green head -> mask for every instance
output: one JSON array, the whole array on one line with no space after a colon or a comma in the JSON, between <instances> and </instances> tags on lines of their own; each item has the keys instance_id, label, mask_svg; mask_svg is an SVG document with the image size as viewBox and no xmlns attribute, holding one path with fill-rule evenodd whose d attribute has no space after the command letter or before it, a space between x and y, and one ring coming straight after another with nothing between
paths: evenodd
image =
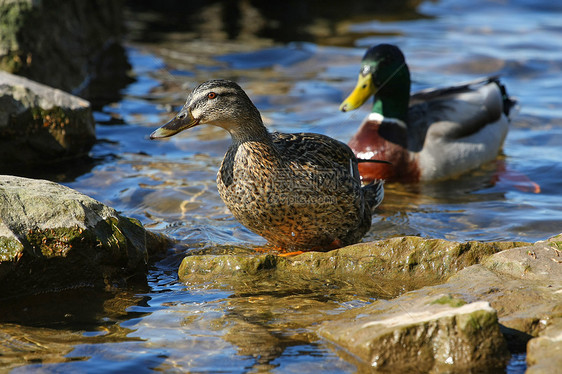
<instances>
[{"instance_id":1,"label":"green head","mask_svg":"<svg viewBox=\"0 0 562 374\"><path fill-rule=\"evenodd\" d=\"M370 96L374 95L373 111L387 117L397 118L405 121L407 116L410 93L410 73L403 54L398 47L388 44L380 44L369 48L362 59L360 73L356 87L340 106L340 111L350 111L356 109L365 103Z\"/></svg>"}]
</instances>

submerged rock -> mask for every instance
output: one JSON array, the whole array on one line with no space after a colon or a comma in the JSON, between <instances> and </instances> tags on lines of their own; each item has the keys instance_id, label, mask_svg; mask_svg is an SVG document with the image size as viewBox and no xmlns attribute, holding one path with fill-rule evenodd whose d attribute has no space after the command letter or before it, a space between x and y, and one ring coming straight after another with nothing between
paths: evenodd
<instances>
[{"instance_id":1,"label":"submerged rock","mask_svg":"<svg viewBox=\"0 0 562 374\"><path fill-rule=\"evenodd\" d=\"M0 171L6 172L32 166L40 165L85 156L95 142L95 126L89 102L59 90L51 88L24 78L0 71Z\"/></svg>"},{"instance_id":2,"label":"submerged rock","mask_svg":"<svg viewBox=\"0 0 562 374\"><path fill-rule=\"evenodd\" d=\"M119 215L114 209L76 191L53 182L8 176L0 176L0 271L0 297L51 290L64 289L84 285L107 286L136 274L145 275L148 259L168 247L168 240L145 230L138 221Z\"/></svg>"}]
</instances>

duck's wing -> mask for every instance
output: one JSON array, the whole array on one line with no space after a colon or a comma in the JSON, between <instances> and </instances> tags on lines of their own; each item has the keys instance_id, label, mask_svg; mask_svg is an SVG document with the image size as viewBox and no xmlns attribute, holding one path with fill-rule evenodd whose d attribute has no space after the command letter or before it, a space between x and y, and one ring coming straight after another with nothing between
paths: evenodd
<instances>
[{"instance_id":1,"label":"duck's wing","mask_svg":"<svg viewBox=\"0 0 562 374\"><path fill-rule=\"evenodd\" d=\"M361 211L364 211L365 203L369 204L364 218L366 227L370 227L371 217L367 211L373 211L381 202L384 196L384 181L378 180L361 188L361 179L358 167L359 160L348 145L337 140L324 135L312 133L300 133L294 134L272 133L274 143L281 154L286 158L287 164L291 164L294 169L304 170L310 173L316 173L316 177L321 177L323 173L327 180L333 182L334 171L338 182L334 183L323 183L318 187L326 193L341 197L347 194L354 196L355 204L362 206Z\"/></svg>"},{"instance_id":2,"label":"duck's wing","mask_svg":"<svg viewBox=\"0 0 562 374\"><path fill-rule=\"evenodd\" d=\"M491 76L489 77L485 77L465 82L462 82L452 86L440 88L430 88L418 91L412 94L410 98L410 106L437 99L443 99L449 97L450 95L461 94L466 92L473 91L479 87L485 86L491 84L497 85L501 92L503 103L503 110L505 115L509 116L510 111L516 103L514 99L510 98L504 85L500 81L499 76Z\"/></svg>"},{"instance_id":3,"label":"duck's wing","mask_svg":"<svg viewBox=\"0 0 562 374\"><path fill-rule=\"evenodd\" d=\"M323 169L341 168L349 170L353 177L358 177L357 166L357 159L352 150L345 144L337 140L321 134L311 133L273 133L272 136L275 146L288 162L307 168Z\"/></svg>"},{"instance_id":4,"label":"duck's wing","mask_svg":"<svg viewBox=\"0 0 562 374\"><path fill-rule=\"evenodd\" d=\"M504 115L508 115L515 102L507 94L505 88L499 81L498 77L488 77L445 88L424 90L411 95L411 107L408 122L412 129L426 129L427 135L436 138L458 139L475 133L488 124L496 122Z\"/></svg>"}]
</instances>

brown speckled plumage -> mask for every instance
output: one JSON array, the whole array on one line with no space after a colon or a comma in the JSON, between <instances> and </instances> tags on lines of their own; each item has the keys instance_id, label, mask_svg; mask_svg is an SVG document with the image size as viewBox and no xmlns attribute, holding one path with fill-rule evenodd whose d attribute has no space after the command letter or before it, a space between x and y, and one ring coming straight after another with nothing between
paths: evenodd
<instances>
[{"instance_id":1,"label":"brown speckled plumage","mask_svg":"<svg viewBox=\"0 0 562 374\"><path fill-rule=\"evenodd\" d=\"M263 125L258 111L244 92L236 83L228 81L208 81L196 88L176 118L155 132L151 137L168 136L199 123L211 123L222 127L231 133L233 142L226 153L217 176L218 189L222 199L238 221L254 232L264 237L272 244L285 249L296 250L328 249L335 243L346 245L358 242L370 228L372 211L382 202L383 192L382 181L362 187L357 167L357 160L350 148L342 142L320 134L302 133L297 134L269 133Z\"/></svg>"}]
</instances>

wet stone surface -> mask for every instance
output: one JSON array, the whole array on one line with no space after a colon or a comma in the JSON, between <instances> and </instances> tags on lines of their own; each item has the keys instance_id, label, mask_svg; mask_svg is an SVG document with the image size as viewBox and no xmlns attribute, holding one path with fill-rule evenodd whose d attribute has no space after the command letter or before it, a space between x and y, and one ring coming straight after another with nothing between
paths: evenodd
<instances>
[{"instance_id":1,"label":"wet stone surface","mask_svg":"<svg viewBox=\"0 0 562 374\"><path fill-rule=\"evenodd\" d=\"M0 175L0 198L3 203L0 208L0 292L3 297L21 295L93 285L99 288L122 282L136 274L141 278L145 276L149 259L161 254L170 242L163 236L146 231L138 221L122 216L113 209L93 199L67 187L48 181Z\"/></svg>"},{"instance_id":2,"label":"wet stone surface","mask_svg":"<svg viewBox=\"0 0 562 374\"><path fill-rule=\"evenodd\" d=\"M535 349L536 360L556 354L558 345L546 343L555 340L562 298L562 267L558 237L534 244L509 242L489 243L460 243L411 237L404 237L359 244L324 253L309 252L291 257L255 253L250 250L225 247L206 251L196 251L185 257L179 269L179 279L190 287L221 288L234 291L231 303L243 303L254 313L262 314L265 298L259 295L253 303L246 295L276 293L285 295L296 290L301 294L305 288L314 294L333 287L333 296L344 299L352 293L356 296L379 299L365 306L331 316L328 308L324 313L315 309L313 321L300 320L299 324L319 325L316 333L359 359L355 361L358 367L397 371L421 368L425 371L458 370L479 370L505 367L510 355L508 348L513 352L524 351L526 344ZM306 299L295 299L279 307L299 310L312 307ZM283 296L274 299L288 301Z\"/></svg>"}]
</instances>

